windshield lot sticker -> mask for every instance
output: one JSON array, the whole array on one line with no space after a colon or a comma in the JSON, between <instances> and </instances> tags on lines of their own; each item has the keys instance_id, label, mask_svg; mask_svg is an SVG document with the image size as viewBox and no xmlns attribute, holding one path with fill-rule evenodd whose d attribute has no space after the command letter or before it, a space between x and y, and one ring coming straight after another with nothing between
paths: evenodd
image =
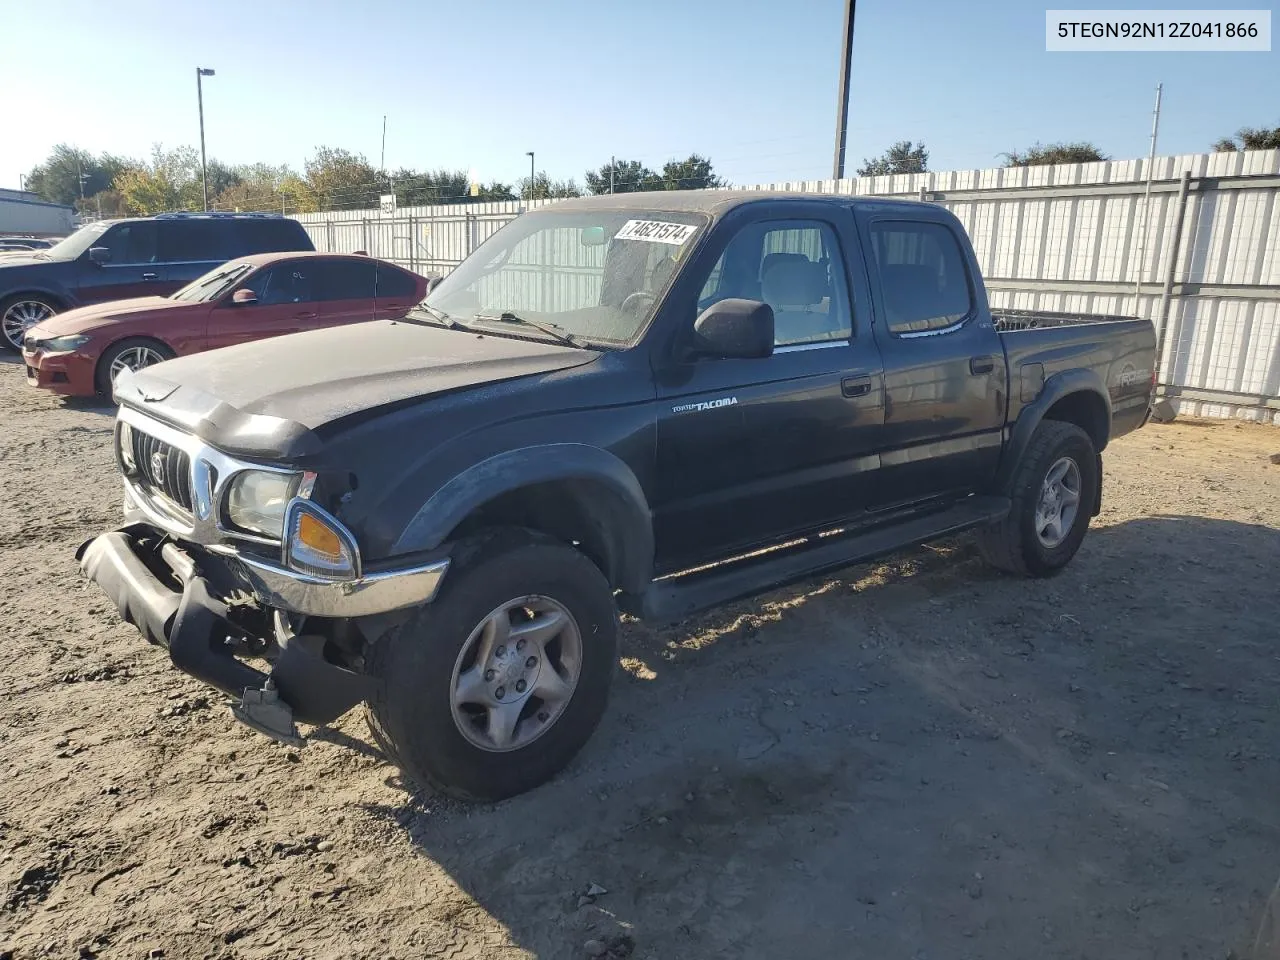
<instances>
[{"instance_id":1,"label":"windshield lot sticker","mask_svg":"<svg viewBox=\"0 0 1280 960\"><path fill-rule=\"evenodd\" d=\"M620 240L637 240L675 245L683 245L697 229L695 225L659 221L639 220L628 220L614 237Z\"/></svg>"}]
</instances>

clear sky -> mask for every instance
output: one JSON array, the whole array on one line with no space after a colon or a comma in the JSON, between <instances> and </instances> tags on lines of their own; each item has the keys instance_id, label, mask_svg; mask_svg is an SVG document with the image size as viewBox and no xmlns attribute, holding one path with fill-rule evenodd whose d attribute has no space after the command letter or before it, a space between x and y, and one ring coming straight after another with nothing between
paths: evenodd
<instances>
[{"instance_id":1,"label":"clear sky","mask_svg":"<svg viewBox=\"0 0 1280 960\"><path fill-rule=\"evenodd\" d=\"M344 146L378 164L383 114L388 116L387 167L460 168L509 183L526 174L529 149L552 178L577 178L614 155L655 165L695 150L711 157L718 171L736 183L830 177L843 0L652 0L642 3L601 0L472 0L462 3L325 0L221 0L217 4L146 0L0 0L0 32L5 50L22 52L0 86L0 186L12 186L59 141L127 156L146 157L153 143L199 145L194 66L215 67L217 75L204 81L208 153L228 163L285 161L298 169L316 145ZM1198 152L1242 126L1280 125L1280 53L1045 53L1045 4L1010 0L859 0L857 11L850 119L849 171L899 138L926 141L932 169L999 166L1001 153L1040 142L1087 139L1119 159L1146 155L1155 85L1166 83L1159 153Z\"/></svg>"}]
</instances>

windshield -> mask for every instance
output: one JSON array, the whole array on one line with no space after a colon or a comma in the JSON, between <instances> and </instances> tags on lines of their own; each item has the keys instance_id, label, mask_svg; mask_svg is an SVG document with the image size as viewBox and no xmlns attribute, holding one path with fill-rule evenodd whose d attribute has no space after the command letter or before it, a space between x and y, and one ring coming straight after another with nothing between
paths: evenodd
<instances>
[{"instance_id":1,"label":"windshield","mask_svg":"<svg viewBox=\"0 0 1280 960\"><path fill-rule=\"evenodd\" d=\"M57 260L75 260L98 241L113 223L103 221L84 226L46 251L41 251L41 256Z\"/></svg>"},{"instance_id":2,"label":"windshield","mask_svg":"<svg viewBox=\"0 0 1280 960\"><path fill-rule=\"evenodd\" d=\"M620 344L631 341L648 323L670 279L692 249L708 218L690 212L625 210L557 211L553 208L525 214L495 234L438 285L427 298L426 305L466 325L474 323L523 336L544 336L536 328L517 319L548 325L589 343Z\"/></svg>"},{"instance_id":3,"label":"windshield","mask_svg":"<svg viewBox=\"0 0 1280 960\"><path fill-rule=\"evenodd\" d=\"M207 273L171 295L170 299L187 302L208 302L216 299L243 279L252 269L251 264L239 263L237 264L223 264Z\"/></svg>"}]
</instances>

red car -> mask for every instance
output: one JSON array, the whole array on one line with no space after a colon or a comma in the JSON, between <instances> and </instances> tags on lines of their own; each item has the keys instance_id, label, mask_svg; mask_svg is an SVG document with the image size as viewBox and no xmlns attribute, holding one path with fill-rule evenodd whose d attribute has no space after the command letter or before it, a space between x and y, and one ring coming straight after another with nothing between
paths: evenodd
<instances>
[{"instance_id":1,"label":"red car","mask_svg":"<svg viewBox=\"0 0 1280 960\"><path fill-rule=\"evenodd\" d=\"M228 261L168 297L149 297L101 303L59 313L28 329L22 344L28 384L69 396L110 395L113 380L123 369L138 369L174 357L258 339L334 325L403 316L426 296L428 280L396 266L364 256L303 252L257 254Z\"/></svg>"}]
</instances>

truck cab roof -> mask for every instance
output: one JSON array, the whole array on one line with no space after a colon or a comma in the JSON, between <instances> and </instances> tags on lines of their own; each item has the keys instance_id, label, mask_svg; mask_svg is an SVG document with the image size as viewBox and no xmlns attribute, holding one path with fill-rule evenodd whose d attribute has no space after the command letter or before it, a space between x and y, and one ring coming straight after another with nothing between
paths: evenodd
<instances>
[{"instance_id":1,"label":"truck cab roof","mask_svg":"<svg viewBox=\"0 0 1280 960\"><path fill-rule=\"evenodd\" d=\"M718 190L659 191L609 194L556 201L555 210L652 210L656 209L707 214L717 219L737 208L757 204L783 202L824 203L849 207L894 210L918 214L922 207L930 206L919 201L865 197L837 194L822 195L788 191Z\"/></svg>"}]
</instances>

